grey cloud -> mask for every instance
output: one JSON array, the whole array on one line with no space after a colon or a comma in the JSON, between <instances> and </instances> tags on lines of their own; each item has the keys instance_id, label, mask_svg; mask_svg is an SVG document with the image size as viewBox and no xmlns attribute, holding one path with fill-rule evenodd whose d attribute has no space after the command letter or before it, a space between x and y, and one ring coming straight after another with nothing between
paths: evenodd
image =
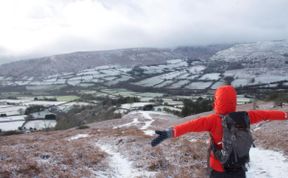
<instances>
[{"instance_id":1,"label":"grey cloud","mask_svg":"<svg viewBox=\"0 0 288 178\"><path fill-rule=\"evenodd\" d=\"M68 33L56 38L51 44L43 46L40 45L38 49L34 49L35 54L51 54L84 50L110 49L119 48L148 46L155 47L172 47L184 45L199 45L217 43L242 42L282 39L288 39L288 1L286 0L176 0L96 0L92 1L84 0L64 0L60 1L53 0L46 12L39 12L39 9L34 11L34 16L41 18L51 15L55 18L61 18L61 10L73 3L90 2L101 5L110 13L118 14L120 17L125 19L123 23L111 25L100 34L92 31L90 34L85 34L85 29L94 28L98 25L102 28L101 24L106 22L95 22L93 16L82 21L91 21L91 26L77 27L80 29L84 29L83 34L78 34ZM71 24L65 24L65 22L61 22L68 30ZM61 23L58 28L62 28Z\"/></svg>"}]
</instances>

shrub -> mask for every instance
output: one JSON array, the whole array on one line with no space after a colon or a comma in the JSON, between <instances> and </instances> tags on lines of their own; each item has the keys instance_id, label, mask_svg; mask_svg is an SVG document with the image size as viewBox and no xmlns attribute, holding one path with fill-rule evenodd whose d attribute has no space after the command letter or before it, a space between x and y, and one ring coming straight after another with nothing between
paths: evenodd
<instances>
[{"instance_id":1,"label":"shrub","mask_svg":"<svg viewBox=\"0 0 288 178\"><path fill-rule=\"evenodd\" d=\"M66 113L62 112L57 114L57 123L55 129L57 130L61 130L68 129L74 127L78 127L84 124L89 123L101 121L108 120L121 117L119 115L114 113L115 109L114 107L110 106L96 105L98 106L76 106Z\"/></svg>"},{"instance_id":2,"label":"shrub","mask_svg":"<svg viewBox=\"0 0 288 178\"><path fill-rule=\"evenodd\" d=\"M29 115L29 114L42 111L46 108L45 107L41 105L35 105L28 107L25 111L25 115Z\"/></svg>"},{"instance_id":3,"label":"shrub","mask_svg":"<svg viewBox=\"0 0 288 178\"><path fill-rule=\"evenodd\" d=\"M86 129L91 128L89 126L85 125L81 125L76 129Z\"/></svg>"},{"instance_id":4,"label":"shrub","mask_svg":"<svg viewBox=\"0 0 288 178\"><path fill-rule=\"evenodd\" d=\"M210 99L205 99L201 97L200 97L195 101L188 99L183 100L184 107L183 108L181 112L182 116L184 116L184 117L189 115L194 114L200 113L212 110L212 105L213 101Z\"/></svg>"},{"instance_id":5,"label":"shrub","mask_svg":"<svg viewBox=\"0 0 288 178\"><path fill-rule=\"evenodd\" d=\"M15 135L22 134L22 132L20 131L18 131L14 130L16 131L11 131L1 132L1 135L4 136Z\"/></svg>"}]
</instances>

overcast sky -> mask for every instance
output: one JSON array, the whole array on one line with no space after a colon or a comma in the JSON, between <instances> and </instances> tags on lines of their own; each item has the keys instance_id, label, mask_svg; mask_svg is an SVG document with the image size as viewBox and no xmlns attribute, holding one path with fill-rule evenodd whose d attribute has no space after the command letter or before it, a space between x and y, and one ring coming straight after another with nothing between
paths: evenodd
<instances>
[{"instance_id":1,"label":"overcast sky","mask_svg":"<svg viewBox=\"0 0 288 178\"><path fill-rule=\"evenodd\" d=\"M288 39L288 0L0 0L0 56L37 56L80 51L138 47L171 47L187 45L199 45L220 43L241 42Z\"/></svg>"}]
</instances>

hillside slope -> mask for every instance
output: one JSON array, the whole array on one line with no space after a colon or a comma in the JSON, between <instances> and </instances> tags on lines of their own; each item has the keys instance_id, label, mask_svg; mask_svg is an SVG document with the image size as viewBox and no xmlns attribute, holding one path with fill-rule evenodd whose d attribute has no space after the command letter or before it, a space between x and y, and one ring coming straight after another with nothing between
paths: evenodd
<instances>
[{"instance_id":1,"label":"hillside slope","mask_svg":"<svg viewBox=\"0 0 288 178\"><path fill-rule=\"evenodd\" d=\"M34 59L17 61L15 62L4 64L0 66L0 76L11 76L18 78L25 76L31 77L35 77L53 75L61 73L76 72L86 69L92 68L105 65L120 65L130 67L141 65L161 64L165 62L170 59L185 58L190 58L207 59L217 52L223 49L225 49L230 45L210 45L212 46L194 47L181 47L174 49L146 48L116 49L118 50L93 51L85 52L78 52L66 54L57 55Z\"/></svg>"},{"instance_id":2,"label":"hillside slope","mask_svg":"<svg viewBox=\"0 0 288 178\"><path fill-rule=\"evenodd\" d=\"M156 177L160 178L169 177L182 177L203 178L206 174L206 160L208 144L207 143L208 135L204 133L190 133L176 139L167 140L160 145L154 148L149 145L153 137L153 130L158 129L164 129L175 124L183 122L188 119L180 119L164 113L144 111L136 111L126 115L121 119L96 123L91 124L89 129L80 130L76 129L72 129L64 131L38 132L21 135L13 136L0 137L1 146L0 149L0 177L31 177L35 176L44 177L119 177ZM288 177L287 172L282 171L287 169L288 144L287 140L288 136L288 121L282 122L275 121L260 124L253 127L253 134L256 140L257 147L251 151L251 166L248 173L248 178L260 177L271 178ZM242 110L250 109L251 105L244 105L238 108ZM288 106L284 106L283 110L288 111ZM208 113L203 113L199 115L205 115Z\"/></svg>"}]
</instances>

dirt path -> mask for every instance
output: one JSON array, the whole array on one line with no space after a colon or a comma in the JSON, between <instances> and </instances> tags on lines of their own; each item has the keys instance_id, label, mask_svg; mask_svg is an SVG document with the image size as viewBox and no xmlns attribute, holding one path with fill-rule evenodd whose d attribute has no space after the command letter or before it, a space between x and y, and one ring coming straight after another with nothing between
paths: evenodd
<instances>
[{"instance_id":1,"label":"dirt path","mask_svg":"<svg viewBox=\"0 0 288 178\"><path fill-rule=\"evenodd\" d=\"M100 148L102 151L106 152L109 156L108 160L108 164L109 168L103 171L99 171L95 172L95 176L101 178L105 178L109 177L116 178L125 178L142 177L144 178L149 177L153 177L154 173L145 171L146 170L141 170L137 169L132 166L132 162L130 161L118 152L112 148L112 146L108 144L103 144L97 143L96 146Z\"/></svg>"}]
</instances>

